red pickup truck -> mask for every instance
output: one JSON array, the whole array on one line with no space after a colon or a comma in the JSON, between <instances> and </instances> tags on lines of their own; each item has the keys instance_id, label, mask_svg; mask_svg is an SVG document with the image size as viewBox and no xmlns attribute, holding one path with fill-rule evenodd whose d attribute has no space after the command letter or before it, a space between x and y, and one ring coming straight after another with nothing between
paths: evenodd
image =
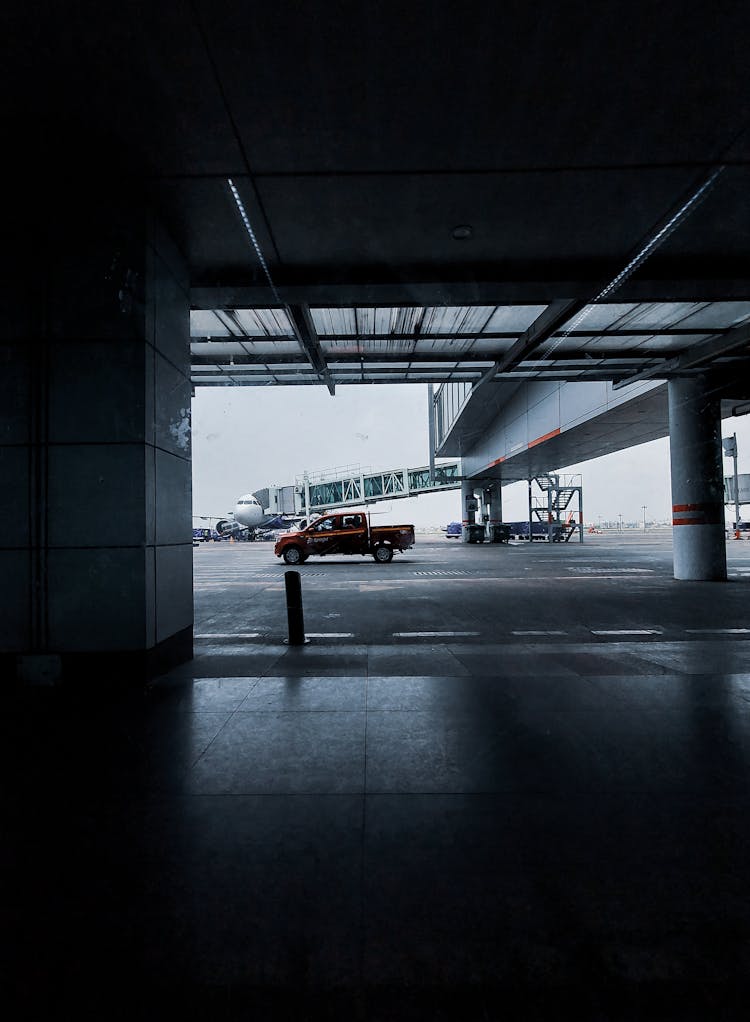
<instances>
[{"instance_id":1,"label":"red pickup truck","mask_svg":"<svg viewBox=\"0 0 750 1022\"><path fill-rule=\"evenodd\" d=\"M335 511L320 517L303 528L281 534L275 544L274 553L288 564L301 564L311 555L352 554L364 555L371 554L378 563L387 563L392 560L394 552L406 550L415 545L414 525L400 525L372 527L365 512Z\"/></svg>"}]
</instances>

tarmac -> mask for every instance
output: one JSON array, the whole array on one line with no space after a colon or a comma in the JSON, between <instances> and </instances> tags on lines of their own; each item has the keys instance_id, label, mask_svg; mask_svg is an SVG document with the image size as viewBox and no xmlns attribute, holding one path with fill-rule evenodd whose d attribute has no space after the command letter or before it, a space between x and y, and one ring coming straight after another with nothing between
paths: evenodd
<instances>
[{"instance_id":1,"label":"tarmac","mask_svg":"<svg viewBox=\"0 0 750 1022\"><path fill-rule=\"evenodd\" d=\"M744 1019L750 971L750 542L728 541L729 582L677 583L671 576L671 535L666 531L586 536L586 543L472 546L429 536L387 566L359 558L312 559L300 567L307 645L288 646L283 573L268 543L207 544L195 549L195 659L137 693L63 698L8 709L4 749L18 781L4 798L12 866L5 869L7 932L12 935L10 989L29 1019L46 996L81 1013L156 1017L165 1009L206 1018L457 1019Z\"/></svg>"}]
</instances>

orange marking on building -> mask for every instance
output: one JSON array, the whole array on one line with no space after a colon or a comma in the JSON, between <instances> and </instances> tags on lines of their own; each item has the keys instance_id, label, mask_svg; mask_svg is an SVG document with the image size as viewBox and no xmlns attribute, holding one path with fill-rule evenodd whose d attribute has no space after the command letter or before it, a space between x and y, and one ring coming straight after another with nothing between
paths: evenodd
<instances>
[{"instance_id":1,"label":"orange marking on building","mask_svg":"<svg viewBox=\"0 0 750 1022\"><path fill-rule=\"evenodd\" d=\"M528 443L528 447L529 449L559 435L561 431L559 427L549 432Z\"/></svg>"}]
</instances>

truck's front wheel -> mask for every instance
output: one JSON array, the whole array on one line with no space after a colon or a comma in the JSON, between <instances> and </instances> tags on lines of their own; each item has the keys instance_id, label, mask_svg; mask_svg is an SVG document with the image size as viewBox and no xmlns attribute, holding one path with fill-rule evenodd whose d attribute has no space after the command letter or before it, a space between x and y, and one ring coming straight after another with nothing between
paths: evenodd
<instances>
[{"instance_id":1,"label":"truck's front wheel","mask_svg":"<svg viewBox=\"0 0 750 1022\"><path fill-rule=\"evenodd\" d=\"M303 560L302 554L300 548L296 546L289 546L283 552L283 558L286 564L296 565L302 562Z\"/></svg>"},{"instance_id":2,"label":"truck's front wheel","mask_svg":"<svg viewBox=\"0 0 750 1022\"><path fill-rule=\"evenodd\" d=\"M391 547L385 545L377 546L372 554L377 563L387 563L391 561L393 557L393 551Z\"/></svg>"}]
</instances>

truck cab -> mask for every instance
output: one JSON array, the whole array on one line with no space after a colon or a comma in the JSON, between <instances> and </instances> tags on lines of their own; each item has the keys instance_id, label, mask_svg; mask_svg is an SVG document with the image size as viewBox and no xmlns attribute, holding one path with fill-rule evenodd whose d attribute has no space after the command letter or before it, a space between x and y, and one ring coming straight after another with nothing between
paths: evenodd
<instances>
[{"instance_id":1,"label":"truck cab","mask_svg":"<svg viewBox=\"0 0 750 1022\"><path fill-rule=\"evenodd\" d=\"M371 554L377 562L386 563L392 559L394 551L409 549L414 543L414 527L410 525L371 527L368 515L362 511L336 511L322 515L303 528L284 533L279 537L274 549L275 555L283 558L287 564L301 564L311 555L325 556L333 554L362 555Z\"/></svg>"}]
</instances>

